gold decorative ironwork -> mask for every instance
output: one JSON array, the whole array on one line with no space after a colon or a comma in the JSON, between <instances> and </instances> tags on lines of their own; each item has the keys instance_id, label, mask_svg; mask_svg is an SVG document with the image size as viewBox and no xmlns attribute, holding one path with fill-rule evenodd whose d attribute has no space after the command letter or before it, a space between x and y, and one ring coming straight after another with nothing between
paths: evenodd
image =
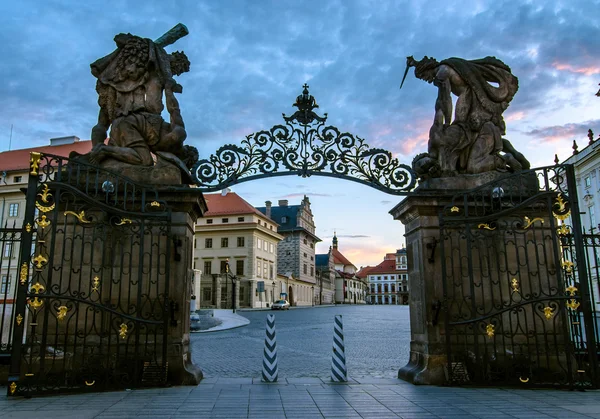
<instances>
[{"instance_id":1,"label":"gold decorative ironwork","mask_svg":"<svg viewBox=\"0 0 600 419\"><path fill-rule=\"evenodd\" d=\"M542 310L544 310L544 314L545 316L548 320L552 318L554 314L554 309L551 307L547 306Z\"/></svg>"},{"instance_id":2,"label":"gold decorative ironwork","mask_svg":"<svg viewBox=\"0 0 600 419\"><path fill-rule=\"evenodd\" d=\"M160 207L161 204L160 203L156 201L152 201L150 205L153 207Z\"/></svg>"},{"instance_id":3,"label":"gold decorative ironwork","mask_svg":"<svg viewBox=\"0 0 600 419\"><path fill-rule=\"evenodd\" d=\"M132 223L132 219L122 218L119 222L114 225L120 226L126 224L130 224Z\"/></svg>"},{"instance_id":4,"label":"gold decorative ironwork","mask_svg":"<svg viewBox=\"0 0 600 419\"><path fill-rule=\"evenodd\" d=\"M31 152L30 155L30 174L34 175L38 175L39 164L42 154L38 152Z\"/></svg>"},{"instance_id":5,"label":"gold decorative ironwork","mask_svg":"<svg viewBox=\"0 0 600 419\"><path fill-rule=\"evenodd\" d=\"M98 276L95 276L93 279L93 283L92 292L99 292L99 288L100 280Z\"/></svg>"},{"instance_id":6,"label":"gold decorative ironwork","mask_svg":"<svg viewBox=\"0 0 600 419\"><path fill-rule=\"evenodd\" d=\"M457 206L453 206L450 211L453 212L458 212L456 213L460 212L460 210Z\"/></svg>"},{"instance_id":7,"label":"gold decorative ironwork","mask_svg":"<svg viewBox=\"0 0 600 419\"><path fill-rule=\"evenodd\" d=\"M51 221L47 219L46 215L42 215L40 219L35 222L43 229L47 228L51 223Z\"/></svg>"},{"instance_id":8,"label":"gold decorative ironwork","mask_svg":"<svg viewBox=\"0 0 600 419\"><path fill-rule=\"evenodd\" d=\"M574 263L570 261L566 260L561 263L562 267L565 271L567 273L571 273L573 269L574 265Z\"/></svg>"},{"instance_id":9,"label":"gold decorative ironwork","mask_svg":"<svg viewBox=\"0 0 600 419\"><path fill-rule=\"evenodd\" d=\"M571 285L564 290L569 293L570 296L575 296L575 295L578 290L575 286Z\"/></svg>"},{"instance_id":10,"label":"gold decorative ironwork","mask_svg":"<svg viewBox=\"0 0 600 419\"><path fill-rule=\"evenodd\" d=\"M557 233L562 236L570 234L570 227L563 222L557 229Z\"/></svg>"},{"instance_id":11,"label":"gold decorative ironwork","mask_svg":"<svg viewBox=\"0 0 600 419\"><path fill-rule=\"evenodd\" d=\"M524 218L525 224L524 229L527 229L533 225L536 221L540 221L543 225L544 224L544 220L542 218L538 217L531 219L529 217L525 216Z\"/></svg>"},{"instance_id":12,"label":"gold decorative ironwork","mask_svg":"<svg viewBox=\"0 0 600 419\"><path fill-rule=\"evenodd\" d=\"M511 282L512 292L519 292L519 284L517 279L516 278L512 278Z\"/></svg>"},{"instance_id":13,"label":"gold decorative ironwork","mask_svg":"<svg viewBox=\"0 0 600 419\"><path fill-rule=\"evenodd\" d=\"M47 184L44 184L43 187L42 192L37 194L37 196L39 196L44 203L49 203L48 197L52 197L52 195L49 191L49 188Z\"/></svg>"},{"instance_id":14,"label":"gold decorative ironwork","mask_svg":"<svg viewBox=\"0 0 600 419\"><path fill-rule=\"evenodd\" d=\"M486 327L486 333L489 338L492 338L495 334L495 326L492 324L488 324Z\"/></svg>"},{"instance_id":15,"label":"gold decorative ironwork","mask_svg":"<svg viewBox=\"0 0 600 419\"><path fill-rule=\"evenodd\" d=\"M484 223L482 223L478 225L479 230L480 229L484 229L492 231L496 229L496 227L492 227L488 224Z\"/></svg>"},{"instance_id":16,"label":"gold decorative ironwork","mask_svg":"<svg viewBox=\"0 0 600 419\"><path fill-rule=\"evenodd\" d=\"M43 306L43 301L38 298L39 297L34 297L34 299L29 301L28 303L30 306L35 311L41 307Z\"/></svg>"},{"instance_id":17,"label":"gold decorative ironwork","mask_svg":"<svg viewBox=\"0 0 600 419\"><path fill-rule=\"evenodd\" d=\"M556 218L560 219L558 220L563 220L567 219L570 215L570 209L567 209L567 203L563 198L562 193L558 193L556 200L555 206L557 207L557 210L553 212Z\"/></svg>"},{"instance_id":18,"label":"gold decorative ironwork","mask_svg":"<svg viewBox=\"0 0 600 419\"><path fill-rule=\"evenodd\" d=\"M58 307L57 315L57 319L60 321L64 320L68 311L68 309L65 305Z\"/></svg>"},{"instance_id":19,"label":"gold decorative ironwork","mask_svg":"<svg viewBox=\"0 0 600 419\"><path fill-rule=\"evenodd\" d=\"M20 314L18 314L16 318L17 325L20 326L23 320L23 316Z\"/></svg>"},{"instance_id":20,"label":"gold decorative ironwork","mask_svg":"<svg viewBox=\"0 0 600 419\"><path fill-rule=\"evenodd\" d=\"M54 203L51 205L47 207L42 206L39 202L36 202L36 206L40 211L44 213L52 211L55 207L55 205Z\"/></svg>"},{"instance_id":21,"label":"gold decorative ironwork","mask_svg":"<svg viewBox=\"0 0 600 419\"><path fill-rule=\"evenodd\" d=\"M19 275L21 285L25 285L27 281L28 275L28 267L27 263L24 262L21 267Z\"/></svg>"},{"instance_id":22,"label":"gold decorative ironwork","mask_svg":"<svg viewBox=\"0 0 600 419\"><path fill-rule=\"evenodd\" d=\"M570 309L574 311L578 309L580 305L580 304L577 300L573 299L570 299L566 304L566 306Z\"/></svg>"},{"instance_id":23,"label":"gold decorative ironwork","mask_svg":"<svg viewBox=\"0 0 600 419\"><path fill-rule=\"evenodd\" d=\"M10 385L10 394L13 395L14 395L17 389L17 385L16 382L13 381Z\"/></svg>"},{"instance_id":24,"label":"gold decorative ironwork","mask_svg":"<svg viewBox=\"0 0 600 419\"><path fill-rule=\"evenodd\" d=\"M522 383L526 383L529 382L530 378L529 377L525 378L519 377L519 379Z\"/></svg>"},{"instance_id":25,"label":"gold decorative ironwork","mask_svg":"<svg viewBox=\"0 0 600 419\"><path fill-rule=\"evenodd\" d=\"M32 290L36 293L34 294L39 294L43 292L44 292L45 288L43 285L38 282L38 283L35 284L31 286L31 290Z\"/></svg>"},{"instance_id":26,"label":"gold decorative ironwork","mask_svg":"<svg viewBox=\"0 0 600 419\"><path fill-rule=\"evenodd\" d=\"M40 254L31 260L34 262L37 269L41 269L45 263L46 264L48 261L49 260L42 255Z\"/></svg>"},{"instance_id":27,"label":"gold decorative ironwork","mask_svg":"<svg viewBox=\"0 0 600 419\"><path fill-rule=\"evenodd\" d=\"M91 223L91 221L85 219L85 211L81 210L79 214L76 213L72 211L65 211L64 214L65 216L69 215L73 215L82 223Z\"/></svg>"},{"instance_id":28,"label":"gold decorative ironwork","mask_svg":"<svg viewBox=\"0 0 600 419\"><path fill-rule=\"evenodd\" d=\"M32 227L30 223L27 223L25 227L26 232L29 233L32 231Z\"/></svg>"},{"instance_id":29,"label":"gold decorative ironwork","mask_svg":"<svg viewBox=\"0 0 600 419\"><path fill-rule=\"evenodd\" d=\"M93 386L95 384L95 380L93 380L90 382L86 380L85 382L86 386Z\"/></svg>"},{"instance_id":30,"label":"gold decorative ironwork","mask_svg":"<svg viewBox=\"0 0 600 419\"><path fill-rule=\"evenodd\" d=\"M120 326L119 336L123 339L125 339L127 336L128 330L128 326L124 323L123 322Z\"/></svg>"}]
</instances>

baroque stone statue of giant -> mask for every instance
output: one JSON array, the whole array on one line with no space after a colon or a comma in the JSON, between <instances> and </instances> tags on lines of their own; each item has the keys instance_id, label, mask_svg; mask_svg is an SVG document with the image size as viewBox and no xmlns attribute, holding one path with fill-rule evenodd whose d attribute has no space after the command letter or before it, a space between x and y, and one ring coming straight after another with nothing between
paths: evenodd
<instances>
[{"instance_id":1,"label":"baroque stone statue of giant","mask_svg":"<svg viewBox=\"0 0 600 419\"><path fill-rule=\"evenodd\" d=\"M418 62L411 55L408 59L404 79L410 67L415 67L415 76L429 83L433 83L438 89L434 120L429 133L428 152L417 155L413 161L413 168L421 179L448 177L496 171L516 171L529 168L530 164L521 153L517 152L509 141L504 138L506 128L503 114L518 89L518 80L506 64L494 57L488 57L476 60L466 60L459 58L450 58L439 62L435 59L426 56ZM453 105L452 94L457 96L453 119Z\"/></svg>"},{"instance_id":2,"label":"baroque stone statue of giant","mask_svg":"<svg viewBox=\"0 0 600 419\"><path fill-rule=\"evenodd\" d=\"M91 72L97 79L96 88L100 109L97 124L92 128L91 138L93 147L91 152L82 156L73 156L104 168L116 170L134 180L152 184L173 184L190 183L189 170L198 158L197 149L183 144L187 135L175 93L182 93L182 87L172 77L189 71L190 62L184 52L167 53L164 48L189 33L185 25L179 24L155 41L130 34L118 34L114 39L117 47L115 51L91 64ZM164 108L163 93L171 121L167 122L160 116ZM110 133L106 143L109 127Z\"/></svg>"}]
</instances>

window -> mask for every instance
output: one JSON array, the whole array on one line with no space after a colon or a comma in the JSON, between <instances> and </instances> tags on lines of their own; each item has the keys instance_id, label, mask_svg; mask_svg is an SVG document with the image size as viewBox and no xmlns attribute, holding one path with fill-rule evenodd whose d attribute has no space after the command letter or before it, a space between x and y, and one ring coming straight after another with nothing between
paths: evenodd
<instances>
[{"instance_id":1,"label":"window","mask_svg":"<svg viewBox=\"0 0 600 419\"><path fill-rule=\"evenodd\" d=\"M263 278L268 278L268 266L267 262L263 262Z\"/></svg>"},{"instance_id":2,"label":"window","mask_svg":"<svg viewBox=\"0 0 600 419\"><path fill-rule=\"evenodd\" d=\"M204 264L204 273L207 274L211 274L212 272L212 262L210 261L205 261Z\"/></svg>"},{"instance_id":3,"label":"window","mask_svg":"<svg viewBox=\"0 0 600 419\"><path fill-rule=\"evenodd\" d=\"M304 258L308 257L307 256L307 253L303 253Z\"/></svg>"},{"instance_id":4,"label":"window","mask_svg":"<svg viewBox=\"0 0 600 419\"><path fill-rule=\"evenodd\" d=\"M228 262L227 260L224 260L220 261L220 272L222 273L224 273L228 272Z\"/></svg>"},{"instance_id":5,"label":"window","mask_svg":"<svg viewBox=\"0 0 600 419\"><path fill-rule=\"evenodd\" d=\"M269 249L270 253L274 253L274 244L272 243L269 244Z\"/></svg>"},{"instance_id":6,"label":"window","mask_svg":"<svg viewBox=\"0 0 600 419\"><path fill-rule=\"evenodd\" d=\"M305 238L303 241L304 244L307 244L307 240Z\"/></svg>"},{"instance_id":7,"label":"window","mask_svg":"<svg viewBox=\"0 0 600 419\"><path fill-rule=\"evenodd\" d=\"M221 241L221 247L223 248L227 248L228 246L228 238L222 238Z\"/></svg>"},{"instance_id":8,"label":"window","mask_svg":"<svg viewBox=\"0 0 600 419\"><path fill-rule=\"evenodd\" d=\"M243 237L237 237L237 247L244 247L245 245L245 238Z\"/></svg>"},{"instance_id":9,"label":"window","mask_svg":"<svg viewBox=\"0 0 600 419\"><path fill-rule=\"evenodd\" d=\"M256 275L260 277L262 269L262 265L261 261L257 260L257 262Z\"/></svg>"},{"instance_id":10,"label":"window","mask_svg":"<svg viewBox=\"0 0 600 419\"><path fill-rule=\"evenodd\" d=\"M310 247L313 248L314 248L314 244L312 243L310 243Z\"/></svg>"},{"instance_id":11,"label":"window","mask_svg":"<svg viewBox=\"0 0 600 419\"><path fill-rule=\"evenodd\" d=\"M206 239L205 240L205 248L212 248L212 238L208 238Z\"/></svg>"},{"instance_id":12,"label":"window","mask_svg":"<svg viewBox=\"0 0 600 419\"><path fill-rule=\"evenodd\" d=\"M272 279L274 278L274 266L273 264L269 264L269 278Z\"/></svg>"},{"instance_id":13,"label":"window","mask_svg":"<svg viewBox=\"0 0 600 419\"><path fill-rule=\"evenodd\" d=\"M591 180L590 176L586 176L584 180L585 186L587 188L591 187Z\"/></svg>"},{"instance_id":14,"label":"window","mask_svg":"<svg viewBox=\"0 0 600 419\"><path fill-rule=\"evenodd\" d=\"M287 218L288 217L284 216L281 218L281 222L282 224L287 223Z\"/></svg>"},{"instance_id":15,"label":"window","mask_svg":"<svg viewBox=\"0 0 600 419\"><path fill-rule=\"evenodd\" d=\"M0 289L0 293L6 295L10 287L10 274L9 276L3 275L2 277Z\"/></svg>"},{"instance_id":16,"label":"window","mask_svg":"<svg viewBox=\"0 0 600 419\"><path fill-rule=\"evenodd\" d=\"M258 249L262 249L262 245L263 241L261 239L257 239L257 247Z\"/></svg>"},{"instance_id":17,"label":"window","mask_svg":"<svg viewBox=\"0 0 600 419\"><path fill-rule=\"evenodd\" d=\"M207 219L206 222L208 224L212 224L213 223L213 219Z\"/></svg>"},{"instance_id":18,"label":"window","mask_svg":"<svg viewBox=\"0 0 600 419\"><path fill-rule=\"evenodd\" d=\"M236 263L236 275L241 276L245 275L244 274L244 260L237 260Z\"/></svg>"},{"instance_id":19,"label":"window","mask_svg":"<svg viewBox=\"0 0 600 419\"><path fill-rule=\"evenodd\" d=\"M597 228L596 225L595 208L594 206L590 206L588 209L588 213L590 218L591 228Z\"/></svg>"},{"instance_id":20,"label":"window","mask_svg":"<svg viewBox=\"0 0 600 419\"><path fill-rule=\"evenodd\" d=\"M314 267L311 266L310 271L310 276L314 276Z\"/></svg>"},{"instance_id":21,"label":"window","mask_svg":"<svg viewBox=\"0 0 600 419\"><path fill-rule=\"evenodd\" d=\"M313 261L314 259L314 257L312 256L310 256L310 260Z\"/></svg>"},{"instance_id":22,"label":"window","mask_svg":"<svg viewBox=\"0 0 600 419\"><path fill-rule=\"evenodd\" d=\"M212 295L211 288L204 288L203 291L203 301L205 302L209 302L209 304L212 300Z\"/></svg>"},{"instance_id":23,"label":"window","mask_svg":"<svg viewBox=\"0 0 600 419\"><path fill-rule=\"evenodd\" d=\"M194 250L197 246L197 240L198 239L194 238Z\"/></svg>"},{"instance_id":24,"label":"window","mask_svg":"<svg viewBox=\"0 0 600 419\"><path fill-rule=\"evenodd\" d=\"M18 215L19 204L17 203L11 203L9 206L9 217L17 217Z\"/></svg>"},{"instance_id":25,"label":"window","mask_svg":"<svg viewBox=\"0 0 600 419\"><path fill-rule=\"evenodd\" d=\"M381 276L379 276L378 275L377 280L381 280Z\"/></svg>"},{"instance_id":26,"label":"window","mask_svg":"<svg viewBox=\"0 0 600 419\"><path fill-rule=\"evenodd\" d=\"M10 242L9 242L5 244L4 251L4 257L7 258L11 258L12 256L13 250L12 252L13 246L14 245Z\"/></svg>"},{"instance_id":27,"label":"window","mask_svg":"<svg viewBox=\"0 0 600 419\"><path fill-rule=\"evenodd\" d=\"M245 217L238 217L238 222L243 222L245 221Z\"/></svg>"},{"instance_id":28,"label":"window","mask_svg":"<svg viewBox=\"0 0 600 419\"><path fill-rule=\"evenodd\" d=\"M222 218L222 223L228 223L229 221L229 219L227 218Z\"/></svg>"},{"instance_id":29,"label":"window","mask_svg":"<svg viewBox=\"0 0 600 419\"><path fill-rule=\"evenodd\" d=\"M14 183L18 183L22 182L22 176L15 176L14 179Z\"/></svg>"},{"instance_id":30,"label":"window","mask_svg":"<svg viewBox=\"0 0 600 419\"><path fill-rule=\"evenodd\" d=\"M307 264L303 264L303 273L306 274L307 274Z\"/></svg>"}]
</instances>

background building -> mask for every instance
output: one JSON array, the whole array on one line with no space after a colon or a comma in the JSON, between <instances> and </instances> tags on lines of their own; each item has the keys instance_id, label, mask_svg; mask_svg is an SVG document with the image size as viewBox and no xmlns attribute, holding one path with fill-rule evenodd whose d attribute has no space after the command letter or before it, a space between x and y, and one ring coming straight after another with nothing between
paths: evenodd
<instances>
[{"instance_id":1,"label":"background building","mask_svg":"<svg viewBox=\"0 0 600 419\"><path fill-rule=\"evenodd\" d=\"M336 275L334 259L332 252L332 248L330 246L328 253L315 255L316 269L316 287L315 304L335 304L335 279Z\"/></svg>"},{"instance_id":2,"label":"background building","mask_svg":"<svg viewBox=\"0 0 600 419\"><path fill-rule=\"evenodd\" d=\"M235 286L236 307L268 307L285 289L281 281L277 279L277 248L282 236L277 233L278 225L236 194L225 189L221 194L204 194L208 209L203 218L198 219L195 228L194 257L194 269L201 271L194 283L197 307L232 308Z\"/></svg>"},{"instance_id":3,"label":"background building","mask_svg":"<svg viewBox=\"0 0 600 419\"><path fill-rule=\"evenodd\" d=\"M272 206L271 200L266 202L266 206L256 208L264 215L279 225L278 232L283 238L278 247L278 272L291 280L287 290L287 298L291 305L314 305L317 295L315 252L316 243L321 240L315 235L315 224L308 197L306 195L299 205L288 205L288 200L279 200L278 206Z\"/></svg>"},{"instance_id":4,"label":"background building","mask_svg":"<svg viewBox=\"0 0 600 419\"><path fill-rule=\"evenodd\" d=\"M335 302L342 304L366 304L367 284L365 279L356 276L357 270L356 266L345 257L338 249L338 239L334 231L331 251L335 272Z\"/></svg>"},{"instance_id":5,"label":"background building","mask_svg":"<svg viewBox=\"0 0 600 419\"><path fill-rule=\"evenodd\" d=\"M370 304L378 304L407 305L409 300L408 271L406 249L402 248L393 253L389 253L384 256L384 260L378 265L374 267L368 267L361 269L359 275L364 276L368 279L368 292L367 299Z\"/></svg>"}]
</instances>

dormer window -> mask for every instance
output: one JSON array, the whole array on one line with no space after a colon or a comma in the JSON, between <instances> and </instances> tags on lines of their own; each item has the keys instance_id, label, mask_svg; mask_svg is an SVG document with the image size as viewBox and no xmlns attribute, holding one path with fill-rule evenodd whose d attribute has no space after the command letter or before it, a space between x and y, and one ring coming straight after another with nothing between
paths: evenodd
<instances>
[{"instance_id":1,"label":"dormer window","mask_svg":"<svg viewBox=\"0 0 600 419\"><path fill-rule=\"evenodd\" d=\"M287 223L287 216L282 216L281 221L282 225L284 223Z\"/></svg>"}]
</instances>

